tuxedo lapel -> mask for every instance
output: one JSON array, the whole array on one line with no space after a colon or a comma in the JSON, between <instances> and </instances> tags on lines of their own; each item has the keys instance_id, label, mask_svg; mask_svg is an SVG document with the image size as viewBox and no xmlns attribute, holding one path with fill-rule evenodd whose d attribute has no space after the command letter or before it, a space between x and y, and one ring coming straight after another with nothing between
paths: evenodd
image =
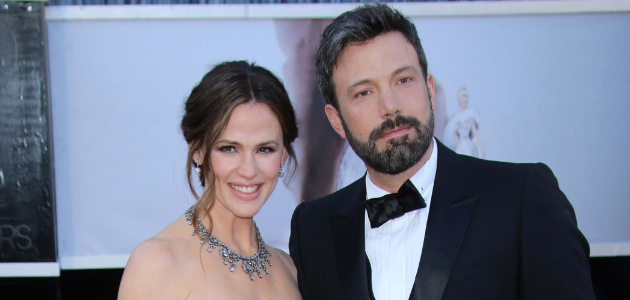
<instances>
[{"instance_id":1,"label":"tuxedo lapel","mask_svg":"<svg viewBox=\"0 0 630 300\"><path fill-rule=\"evenodd\" d=\"M364 203L366 195L365 184L365 176L349 186L348 187L347 199L340 198L338 215L330 218L330 223L331 227L338 273L342 291L343 299L369 299L366 268L364 214L365 216Z\"/></svg>"},{"instance_id":2,"label":"tuxedo lapel","mask_svg":"<svg viewBox=\"0 0 630 300\"><path fill-rule=\"evenodd\" d=\"M465 183L458 172L457 155L437 141L438 153L437 169L422 253L416 279L409 299L424 300L437 300L441 299L466 231L477 197L468 194L465 188Z\"/></svg>"}]
</instances>

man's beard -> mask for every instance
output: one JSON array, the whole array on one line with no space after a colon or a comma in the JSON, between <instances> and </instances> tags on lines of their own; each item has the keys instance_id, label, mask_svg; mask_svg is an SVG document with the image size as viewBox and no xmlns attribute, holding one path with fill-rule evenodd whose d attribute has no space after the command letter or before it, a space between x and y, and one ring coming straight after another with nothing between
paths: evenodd
<instances>
[{"instance_id":1,"label":"man's beard","mask_svg":"<svg viewBox=\"0 0 630 300\"><path fill-rule=\"evenodd\" d=\"M429 148L434 132L434 118L433 111L430 109L430 116L428 122L422 124L417 118L410 116L398 115L393 119L387 119L380 125L371 131L367 141L365 142L358 140L351 132L342 117L341 121L349 143L352 148L363 161L378 172L391 175L399 174L411 168L419 161ZM378 150L377 139L386 132L400 126L408 126L416 130L415 138L410 138L410 134L405 134L398 137L387 139L387 147L381 151Z\"/></svg>"}]
</instances>

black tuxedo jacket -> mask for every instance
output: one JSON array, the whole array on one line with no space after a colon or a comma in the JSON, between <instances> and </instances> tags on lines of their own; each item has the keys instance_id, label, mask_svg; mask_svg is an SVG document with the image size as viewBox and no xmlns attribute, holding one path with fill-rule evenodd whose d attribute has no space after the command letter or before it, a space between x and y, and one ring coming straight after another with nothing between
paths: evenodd
<instances>
[{"instance_id":1,"label":"black tuxedo jacket","mask_svg":"<svg viewBox=\"0 0 630 300\"><path fill-rule=\"evenodd\" d=\"M556 178L545 164L517 164L487 161L457 154L438 142L437 170L422 254L414 286L410 299L425 300L452 299L533 299L595 299L591 281L589 263L589 245L578 229L573 208L560 190ZM299 288L305 300L324 299L369 299L364 232L364 203L366 196L365 176L343 189L317 200L300 204L293 213L289 251L297 268Z\"/></svg>"}]
</instances>

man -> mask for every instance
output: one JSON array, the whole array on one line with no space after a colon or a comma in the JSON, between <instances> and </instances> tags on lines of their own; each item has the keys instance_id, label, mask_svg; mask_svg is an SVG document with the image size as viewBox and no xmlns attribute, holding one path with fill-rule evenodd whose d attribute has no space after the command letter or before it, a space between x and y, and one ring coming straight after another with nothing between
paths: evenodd
<instances>
[{"instance_id":1,"label":"man","mask_svg":"<svg viewBox=\"0 0 630 300\"><path fill-rule=\"evenodd\" d=\"M427 72L427 62L413 23L387 5L376 3L362 6L335 19L323 32L316 58L318 83L326 104L325 111L334 130L343 138L347 138L353 149L364 162L368 171L364 177L331 195L298 206L293 214L290 244L290 253L297 268L299 288L304 299L538 299L595 299L590 279L588 243L578 229L573 210L549 168L543 164L514 164L486 161L454 153L433 138L435 97L434 80Z\"/></svg>"}]
</instances>

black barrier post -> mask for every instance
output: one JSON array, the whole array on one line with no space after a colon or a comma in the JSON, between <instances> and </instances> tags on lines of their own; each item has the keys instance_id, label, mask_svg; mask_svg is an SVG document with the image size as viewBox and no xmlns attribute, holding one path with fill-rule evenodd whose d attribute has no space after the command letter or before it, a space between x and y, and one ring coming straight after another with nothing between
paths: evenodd
<instances>
[{"instance_id":1,"label":"black barrier post","mask_svg":"<svg viewBox=\"0 0 630 300\"><path fill-rule=\"evenodd\" d=\"M0 268L19 270L16 279L5 271L0 284L4 292L14 289L21 290L21 296L30 291L21 289L29 285L28 281L37 280L39 287L48 286L51 293L46 297L51 299L58 298L58 278L49 279L50 283L40 282L46 278L39 278L36 270L33 275L20 272L20 263L31 263L56 262L57 258L55 231L55 217L49 91L46 31L43 2L7 2L0 2ZM33 264L29 264L29 269L33 269Z\"/></svg>"}]
</instances>

